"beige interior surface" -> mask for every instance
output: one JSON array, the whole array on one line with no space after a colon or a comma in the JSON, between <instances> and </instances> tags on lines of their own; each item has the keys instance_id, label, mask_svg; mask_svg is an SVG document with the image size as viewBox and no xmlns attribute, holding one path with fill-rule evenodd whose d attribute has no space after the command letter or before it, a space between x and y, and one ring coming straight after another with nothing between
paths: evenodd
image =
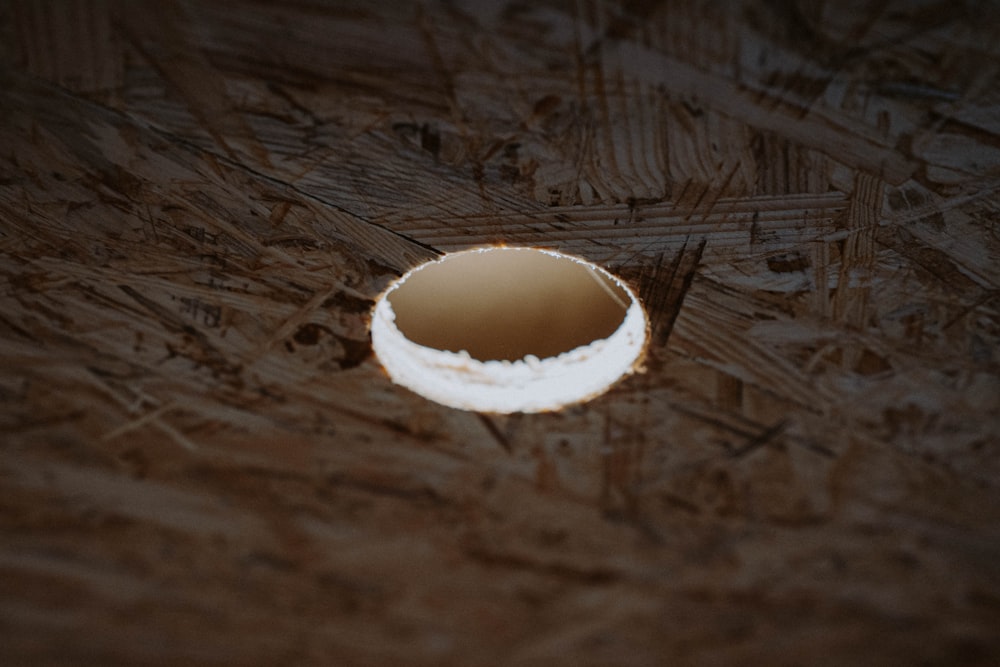
<instances>
[{"instance_id":1,"label":"beige interior surface","mask_svg":"<svg viewBox=\"0 0 1000 667\"><path fill-rule=\"evenodd\" d=\"M497 359L516 360L530 354L545 359L608 336L622 323L629 298L621 288L592 266L568 257L528 248L497 248L488 250L457 253L418 268L387 295L396 315L396 326L410 340L429 347L455 352L466 351L474 358L484 361Z\"/></svg>"}]
</instances>

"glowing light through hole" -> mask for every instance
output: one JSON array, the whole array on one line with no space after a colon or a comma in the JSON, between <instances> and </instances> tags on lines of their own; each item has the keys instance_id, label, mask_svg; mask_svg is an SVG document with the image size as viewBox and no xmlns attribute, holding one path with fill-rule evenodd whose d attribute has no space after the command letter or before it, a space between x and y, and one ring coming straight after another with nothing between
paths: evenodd
<instances>
[{"instance_id":1,"label":"glowing light through hole","mask_svg":"<svg viewBox=\"0 0 1000 667\"><path fill-rule=\"evenodd\" d=\"M593 264L557 252L527 248L494 247L450 254L414 269L396 282L377 301L372 320L372 341L376 353L392 380L434 401L461 409L499 413L548 411L597 396L634 369L647 339L647 319L636 297L620 280Z\"/></svg>"}]
</instances>

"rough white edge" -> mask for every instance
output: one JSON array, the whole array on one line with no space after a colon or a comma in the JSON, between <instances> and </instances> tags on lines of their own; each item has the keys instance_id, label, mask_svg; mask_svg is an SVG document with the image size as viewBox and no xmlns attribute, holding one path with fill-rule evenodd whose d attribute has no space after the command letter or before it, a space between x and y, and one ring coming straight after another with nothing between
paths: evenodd
<instances>
[{"instance_id":1,"label":"rough white edge","mask_svg":"<svg viewBox=\"0 0 1000 667\"><path fill-rule=\"evenodd\" d=\"M602 268L575 257L548 250L534 249L554 256L579 262L600 272L622 288L631 301L621 326L609 336L553 357L542 359L529 355L518 361L481 361L471 358L467 352L456 353L435 349L412 342L403 335L395 325L395 314L387 297L406 280L405 276L388 288L377 300L371 323L372 344L378 358L393 381L429 399L451 407L478 412L502 413L550 411L597 396L611 387L617 380L633 371L646 343L648 326L646 315L637 298L625 284ZM486 248L464 252L496 251L504 248Z\"/></svg>"}]
</instances>

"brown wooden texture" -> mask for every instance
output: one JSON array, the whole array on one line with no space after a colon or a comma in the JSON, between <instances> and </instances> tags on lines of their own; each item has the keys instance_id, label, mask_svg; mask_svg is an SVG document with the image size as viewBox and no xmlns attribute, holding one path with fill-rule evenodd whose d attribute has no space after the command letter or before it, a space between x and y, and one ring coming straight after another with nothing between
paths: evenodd
<instances>
[{"instance_id":1,"label":"brown wooden texture","mask_svg":"<svg viewBox=\"0 0 1000 667\"><path fill-rule=\"evenodd\" d=\"M506 2L384 3L19 0L0 3L0 428L0 663L7 665L335 664L339 665L994 664L1000 647L1000 8L993 2ZM536 245L578 254L621 274L641 293L654 327L646 368L597 400L552 414L501 417L448 410L392 385L371 353L367 327L372 300L396 275L437 253L495 242Z\"/></svg>"}]
</instances>

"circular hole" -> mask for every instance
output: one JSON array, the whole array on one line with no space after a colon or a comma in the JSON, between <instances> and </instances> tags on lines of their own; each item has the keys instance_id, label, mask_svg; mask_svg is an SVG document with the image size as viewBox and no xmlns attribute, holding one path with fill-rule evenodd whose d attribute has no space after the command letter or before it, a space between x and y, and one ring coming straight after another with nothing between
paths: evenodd
<instances>
[{"instance_id":1,"label":"circular hole","mask_svg":"<svg viewBox=\"0 0 1000 667\"><path fill-rule=\"evenodd\" d=\"M463 409L498 413L546 411L595 396L632 370L645 344L647 321L636 297L622 282L599 267L568 255L546 250L500 247L454 253L411 270L378 298L372 320L372 340L375 351L393 381L437 402Z\"/></svg>"}]
</instances>

